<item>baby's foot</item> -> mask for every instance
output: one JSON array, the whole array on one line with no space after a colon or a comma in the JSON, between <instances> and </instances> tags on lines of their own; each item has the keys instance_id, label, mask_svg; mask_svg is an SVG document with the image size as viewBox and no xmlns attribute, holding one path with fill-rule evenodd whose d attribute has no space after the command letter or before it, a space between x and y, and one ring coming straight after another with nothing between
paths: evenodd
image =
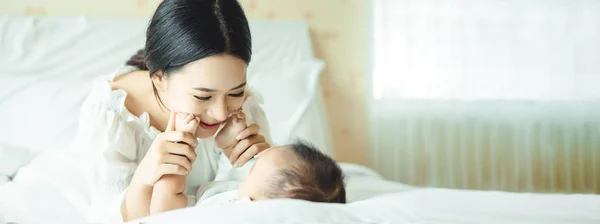
<instances>
[{"instance_id":1,"label":"baby's foot","mask_svg":"<svg viewBox=\"0 0 600 224\"><path fill-rule=\"evenodd\" d=\"M237 142L236 136L247 127L245 119L245 115L241 110L231 116L226 122L225 126L221 129L215 138L214 142L216 146L222 149L226 149L232 147L234 147Z\"/></svg>"},{"instance_id":2,"label":"baby's foot","mask_svg":"<svg viewBox=\"0 0 600 224\"><path fill-rule=\"evenodd\" d=\"M187 132L193 134L195 134L197 128L199 124L198 120L193 115L185 113L177 113L176 118L175 127L177 131L182 131Z\"/></svg>"}]
</instances>

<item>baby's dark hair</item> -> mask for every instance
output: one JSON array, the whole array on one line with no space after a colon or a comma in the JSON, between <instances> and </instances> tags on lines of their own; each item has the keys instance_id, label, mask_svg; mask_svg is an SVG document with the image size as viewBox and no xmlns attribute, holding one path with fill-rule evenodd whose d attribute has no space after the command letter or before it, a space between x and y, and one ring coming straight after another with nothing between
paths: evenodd
<instances>
[{"instance_id":1,"label":"baby's dark hair","mask_svg":"<svg viewBox=\"0 0 600 224\"><path fill-rule=\"evenodd\" d=\"M270 198L289 198L305 200L316 202L346 203L346 196L343 173L338 164L330 157L324 154L313 145L305 141L297 140L288 146L295 154L299 162L293 165L293 168L280 170L271 183L266 196Z\"/></svg>"}]
</instances>

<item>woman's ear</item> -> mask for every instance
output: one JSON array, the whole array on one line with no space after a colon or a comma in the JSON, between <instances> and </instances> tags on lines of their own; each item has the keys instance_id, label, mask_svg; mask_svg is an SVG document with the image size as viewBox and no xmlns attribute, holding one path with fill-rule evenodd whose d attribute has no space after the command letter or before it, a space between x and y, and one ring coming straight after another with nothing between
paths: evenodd
<instances>
[{"instance_id":1,"label":"woman's ear","mask_svg":"<svg viewBox=\"0 0 600 224\"><path fill-rule=\"evenodd\" d=\"M150 77L154 85L158 92L165 92L167 89L167 81L166 77L162 71L158 71Z\"/></svg>"}]
</instances>

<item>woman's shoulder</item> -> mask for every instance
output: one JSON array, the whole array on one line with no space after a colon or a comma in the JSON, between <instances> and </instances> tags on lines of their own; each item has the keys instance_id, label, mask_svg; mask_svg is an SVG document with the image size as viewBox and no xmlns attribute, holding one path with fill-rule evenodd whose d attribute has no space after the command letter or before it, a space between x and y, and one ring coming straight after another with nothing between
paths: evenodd
<instances>
[{"instance_id":1,"label":"woman's shoulder","mask_svg":"<svg viewBox=\"0 0 600 224\"><path fill-rule=\"evenodd\" d=\"M115 123L132 123L141 126L153 135L157 134L159 130L154 130L150 125L149 115L146 113L137 116L130 112L125 105L128 94L126 91L120 88L115 88L113 81L118 78L122 78L122 75L136 71L135 67L125 66L111 74L97 77L93 81L92 87L80 110L80 125L95 121L102 122L106 125L111 126L118 125ZM108 120L103 120L102 118L110 119Z\"/></svg>"},{"instance_id":2,"label":"woman's shoulder","mask_svg":"<svg viewBox=\"0 0 600 224\"><path fill-rule=\"evenodd\" d=\"M116 72L111 74L99 76L93 79L90 91L85 99L81 109L81 113L91 112L90 109L111 111L117 110L119 102L126 98L126 92L122 91L113 91L111 83L116 76Z\"/></svg>"},{"instance_id":3,"label":"woman's shoulder","mask_svg":"<svg viewBox=\"0 0 600 224\"><path fill-rule=\"evenodd\" d=\"M111 106L110 109L114 109L114 102L118 102L126 97L126 91L121 91L117 88L114 88L113 83L114 80L119 79L125 74L135 71L135 67L129 66L122 66L114 72L110 74L96 77L93 81L91 90L86 99L86 103L106 104L106 106Z\"/></svg>"}]
</instances>

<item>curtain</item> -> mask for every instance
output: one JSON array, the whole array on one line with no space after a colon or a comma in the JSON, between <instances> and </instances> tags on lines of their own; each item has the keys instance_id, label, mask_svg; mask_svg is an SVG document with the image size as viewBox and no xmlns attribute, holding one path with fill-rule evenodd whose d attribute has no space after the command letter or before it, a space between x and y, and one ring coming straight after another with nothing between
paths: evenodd
<instances>
[{"instance_id":1,"label":"curtain","mask_svg":"<svg viewBox=\"0 0 600 224\"><path fill-rule=\"evenodd\" d=\"M600 99L600 1L595 0L374 0L374 53L373 92L375 98L422 99L454 99L467 100L490 99L543 100Z\"/></svg>"},{"instance_id":2,"label":"curtain","mask_svg":"<svg viewBox=\"0 0 600 224\"><path fill-rule=\"evenodd\" d=\"M600 193L600 112L600 1L594 0L375 0L373 7L373 47L372 96L369 102L373 166L386 177L410 184L438 187L505 190L511 191L592 192Z\"/></svg>"}]
</instances>

